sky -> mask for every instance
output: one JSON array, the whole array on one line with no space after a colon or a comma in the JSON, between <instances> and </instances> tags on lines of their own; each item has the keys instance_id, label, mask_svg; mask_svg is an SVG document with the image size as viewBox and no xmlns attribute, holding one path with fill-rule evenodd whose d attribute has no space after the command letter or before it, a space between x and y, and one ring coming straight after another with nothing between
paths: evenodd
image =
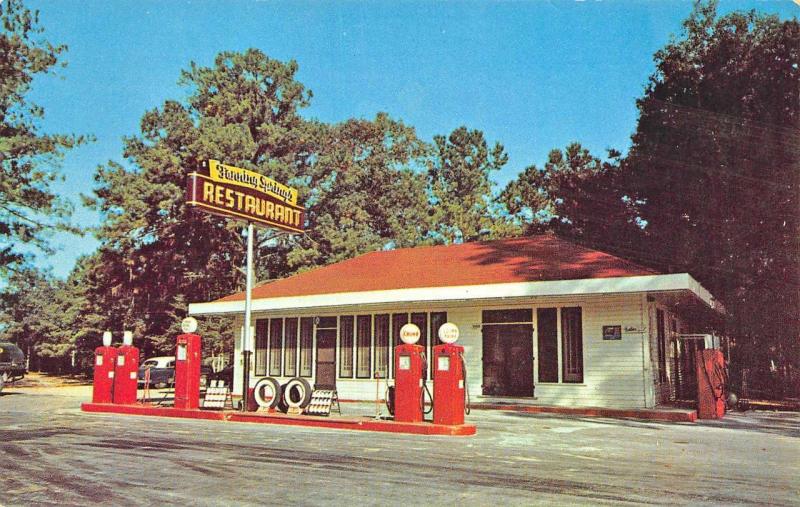
<instances>
[{"instance_id":1,"label":"sky","mask_svg":"<svg viewBox=\"0 0 800 507\"><path fill-rule=\"evenodd\" d=\"M298 80L314 93L304 116L334 123L352 118L372 118L381 110L415 128L424 141L463 125L483 131L490 143L501 142L509 154L509 164L493 178L501 187L531 164L543 165L549 151L577 140L599 157L610 147L626 151L637 122L636 103L654 70L653 54L681 31L681 23L692 10L692 2L681 0L624 1L395 1L391 2L232 0L29 0L26 5L39 11L47 40L68 46L66 69L36 79L28 98L46 109L42 132L92 134L96 141L67 153L60 170L64 178L54 189L75 204L74 222L83 226L97 225L100 216L80 205L80 194L91 194L96 167L109 161L123 162L123 137L137 134L141 116L169 99L182 100L187 94L177 83L180 73L191 62L209 66L220 51L259 48L272 58L299 62ZM38 258L37 265L66 278L78 256L93 252L99 243L90 235L79 237L61 234L54 237L57 254ZM754 9L788 19L800 15L800 7L791 0L721 1L719 12Z\"/></svg>"}]
</instances>

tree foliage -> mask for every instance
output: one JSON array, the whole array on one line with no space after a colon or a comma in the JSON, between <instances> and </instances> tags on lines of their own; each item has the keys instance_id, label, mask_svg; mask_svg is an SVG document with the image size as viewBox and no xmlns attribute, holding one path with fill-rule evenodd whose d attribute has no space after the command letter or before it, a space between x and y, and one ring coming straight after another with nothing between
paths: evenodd
<instances>
[{"instance_id":1,"label":"tree foliage","mask_svg":"<svg viewBox=\"0 0 800 507\"><path fill-rule=\"evenodd\" d=\"M431 234L434 239L446 243L458 243L491 238L497 233L501 235L505 232L504 224L495 205L490 176L492 172L500 170L509 160L502 145L498 142L490 149L483 133L478 130L471 130L463 126L456 129L447 136L441 135L434 136L434 152L428 163L428 182L431 202L433 207L432 216L433 227Z\"/></svg>"},{"instance_id":2,"label":"tree foliage","mask_svg":"<svg viewBox=\"0 0 800 507\"><path fill-rule=\"evenodd\" d=\"M185 101L170 101L143 116L140 135L126 140L127 165L111 162L97 171L95 195L85 200L103 214L104 221L97 232L102 243L94 297L109 302L110 323L133 330L146 352L169 350L188 302L207 301L243 289L244 241L241 224L193 211L184 205L185 175L210 157L258 172L297 188L314 227L303 237L287 237L266 231L258 232L257 280L272 279L313 266L334 262L371 250L412 243L424 225L425 201L424 178L411 170L410 165L427 151L412 129L380 113L374 120L350 120L334 126L302 118L299 111L310 103L311 93L295 79L297 63L274 61L256 49L221 53L210 68L192 64L180 80L190 93ZM232 346L231 325L217 327L228 334L224 337L211 334L208 339Z\"/></svg>"},{"instance_id":3,"label":"tree foliage","mask_svg":"<svg viewBox=\"0 0 800 507\"><path fill-rule=\"evenodd\" d=\"M509 183L500 196L514 221L529 233L550 230L559 234L609 249L623 250L625 246L630 246L641 231L630 201L625 194L619 176L619 152L609 151L609 160L603 161L593 155L578 143L571 143L564 150L552 149L542 169L534 165L528 167L514 180Z\"/></svg>"},{"instance_id":4,"label":"tree foliage","mask_svg":"<svg viewBox=\"0 0 800 507\"><path fill-rule=\"evenodd\" d=\"M691 271L728 306L731 317L729 332L736 337L741 360L762 370L771 359L788 366L798 367L800 260L800 150L800 24L797 20L781 21L778 17L736 12L719 18L714 1L697 4L680 35L655 54L656 69L642 98L637 102L640 116L632 147L624 165L627 189L638 206L638 214L646 225L643 247L682 269Z\"/></svg>"},{"instance_id":5,"label":"tree foliage","mask_svg":"<svg viewBox=\"0 0 800 507\"><path fill-rule=\"evenodd\" d=\"M49 252L47 235L55 230L77 231L67 220L71 211L71 205L52 191L51 185L59 176L54 167L65 150L87 140L82 136L40 133L39 122L44 114L43 109L27 100L26 96L36 75L50 73L59 62L59 58L66 49L65 45L54 45L42 37L43 30L38 23L38 13L29 11L19 0L6 0L0 3L0 274L7 273L8 269L21 269L26 260L26 250L19 246L28 245Z\"/></svg>"}]
</instances>

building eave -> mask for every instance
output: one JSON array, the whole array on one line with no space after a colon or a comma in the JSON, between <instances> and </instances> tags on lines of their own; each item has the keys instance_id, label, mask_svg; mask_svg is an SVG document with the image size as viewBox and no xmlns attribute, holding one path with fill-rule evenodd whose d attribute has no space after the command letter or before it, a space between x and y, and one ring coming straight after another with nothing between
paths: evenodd
<instances>
[{"instance_id":1,"label":"building eave","mask_svg":"<svg viewBox=\"0 0 800 507\"><path fill-rule=\"evenodd\" d=\"M475 301L484 300L510 300L522 298L557 296L571 296L678 291L689 291L711 308L718 311L720 306L709 292L687 273L633 276L626 277L508 283L370 291L254 299L252 305L253 312L308 309L402 303ZM189 315L214 315L239 314L244 312L244 300L193 303L189 305Z\"/></svg>"}]
</instances>

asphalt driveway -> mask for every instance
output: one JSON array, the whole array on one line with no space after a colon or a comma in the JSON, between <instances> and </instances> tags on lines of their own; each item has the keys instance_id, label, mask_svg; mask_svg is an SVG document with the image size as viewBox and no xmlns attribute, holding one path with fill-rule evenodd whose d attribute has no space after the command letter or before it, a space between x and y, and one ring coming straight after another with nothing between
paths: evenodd
<instances>
[{"instance_id":1,"label":"asphalt driveway","mask_svg":"<svg viewBox=\"0 0 800 507\"><path fill-rule=\"evenodd\" d=\"M432 437L234 423L82 413L78 405L87 398L87 388L69 387L48 389L11 389L0 397L0 448L4 469L0 478L0 505L286 505L490 505L705 504L800 505L800 414L771 412L733 414L721 421L693 424L661 423L474 410L467 420L479 426L476 437ZM356 408L344 405L345 414Z\"/></svg>"}]
</instances>

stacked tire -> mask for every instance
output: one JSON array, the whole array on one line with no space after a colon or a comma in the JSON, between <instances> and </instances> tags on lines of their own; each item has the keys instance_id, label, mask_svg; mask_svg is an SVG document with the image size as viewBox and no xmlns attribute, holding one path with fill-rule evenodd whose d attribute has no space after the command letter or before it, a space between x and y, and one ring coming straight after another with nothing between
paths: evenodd
<instances>
[{"instance_id":1,"label":"stacked tire","mask_svg":"<svg viewBox=\"0 0 800 507\"><path fill-rule=\"evenodd\" d=\"M310 403L312 392L311 386L307 380L299 377L293 378L283 385L276 379L272 377L266 377L259 380L254 387L254 395L256 402L260 408L271 409L277 409L283 412L287 412L289 408L304 409Z\"/></svg>"}]
</instances>

